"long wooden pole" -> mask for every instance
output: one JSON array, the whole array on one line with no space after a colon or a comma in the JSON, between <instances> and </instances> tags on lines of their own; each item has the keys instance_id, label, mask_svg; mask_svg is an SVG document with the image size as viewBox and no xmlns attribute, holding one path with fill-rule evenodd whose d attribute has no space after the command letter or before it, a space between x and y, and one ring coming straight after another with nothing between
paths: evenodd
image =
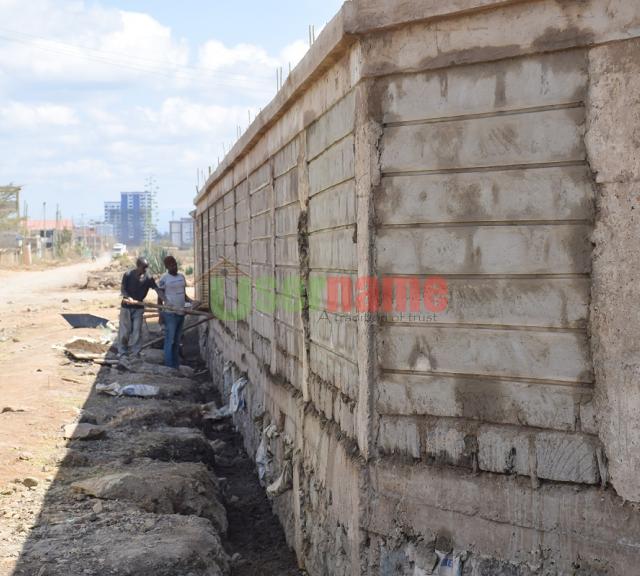
<instances>
[{"instance_id":1,"label":"long wooden pole","mask_svg":"<svg viewBox=\"0 0 640 576\"><path fill-rule=\"evenodd\" d=\"M203 324L213 319L213 316L210 316L199 321L191 325L184 328L183 333ZM164 337L159 338L147 343L142 346L142 350L150 347L157 343L164 341Z\"/></svg>"}]
</instances>

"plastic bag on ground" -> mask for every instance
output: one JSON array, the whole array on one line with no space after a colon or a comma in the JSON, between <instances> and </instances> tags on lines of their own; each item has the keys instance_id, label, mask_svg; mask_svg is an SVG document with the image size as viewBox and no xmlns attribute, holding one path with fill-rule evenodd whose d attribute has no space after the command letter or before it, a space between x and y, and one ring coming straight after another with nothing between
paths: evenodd
<instances>
[{"instance_id":1,"label":"plastic bag on ground","mask_svg":"<svg viewBox=\"0 0 640 576\"><path fill-rule=\"evenodd\" d=\"M235 381L232 387L230 400L228 405L222 407L206 418L216 420L225 418L232 415L240 410L246 407L245 401L242 392L248 383L247 377L242 377Z\"/></svg>"},{"instance_id":2,"label":"plastic bag on ground","mask_svg":"<svg viewBox=\"0 0 640 576\"><path fill-rule=\"evenodd\" d=\"M158 386L142 384L130 384L122 386L116 382L110 384L96 383L96 391L105 394L115 396L144 397L154 397L158 395L160 391Z\"/></svg>"}]
</instances>

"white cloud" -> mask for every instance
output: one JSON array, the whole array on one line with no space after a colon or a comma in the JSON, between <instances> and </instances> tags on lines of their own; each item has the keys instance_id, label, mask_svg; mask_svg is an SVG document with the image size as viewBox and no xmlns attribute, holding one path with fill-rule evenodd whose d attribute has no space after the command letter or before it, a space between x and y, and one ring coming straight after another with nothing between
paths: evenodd
<instances>
[{"instance_id":1,"label":"white cloud","mask_svg":"<svg viewBox=\"0 0 640 576\"><path fill-rule=\"evenodd\" d=\"M304 56L309 49L308 43L301 40L297 40L283 49L281 53L281 58L284 63L291 64L292 68L295 67Z\"/></svg>"},{"instance_id":2,"label":"white cloud","mask_svg":"<svg viewBox=\"0 0 640 576\"><path fill-rule=\"evenodd\" d=\"M282 65L286 76L289 61L294 66L308 50L305 42L298 40L274 52L246 42L228 46L214 38L200 45L191 44L148 14L103 7L94 0L0 0L0 158L0 181L18 181L26 184L25 197L30 202L59 201L65 215L82 212L100 215L102 201L117 197L120 190L141 188L147 175L154 173L161 187L161 201L166 207L189 205L195 193L196 171L215 165L219 156L235 142L237 126L246 129L248 123L276 92L275 70Z\"/></svg>"},{"instance_id":3,"label":"white cloud","mask_svg":"<svg viewBox=\"0 0 640 576\"><path fill-rule=\"evenodd\" d=\"M25 129L29 130L40 129L46 126L64 127L76 125L79 121L74 110L66 106L51 104L40 104L34 105L18 102L10 102L5 105L0 107L0 130L5 129L15 130L18 129Z\"/></svg>"}]
</instances>

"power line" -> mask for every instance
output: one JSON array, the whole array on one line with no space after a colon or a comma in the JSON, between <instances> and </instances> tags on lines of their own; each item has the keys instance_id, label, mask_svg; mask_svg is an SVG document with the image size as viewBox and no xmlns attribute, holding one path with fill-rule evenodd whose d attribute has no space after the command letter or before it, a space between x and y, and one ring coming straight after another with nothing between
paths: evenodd
<instances>
[{"instance_id":1,"label":"power line","mask_svg":"<svg viewBox=\"0 0 640 576\"><path fill-rule=\"evenodd\" d=\"M62 47L46 47L29 40L13 37L0 33L0 39L23 44L35 49L58 55L75 57L97 62L115 67L149 74L167 78L189 80L197 79L202 80L196 73L209 77L208 80L218 85L227 87L248 88L247 80L251 77L234 74L229 74L209 69L190 66L176 66L170 69L138 65L131 57L128 62L113 60L107 57L100 56L101 51L52 41L42 38L44 42L63 44L70 47L75 51ZM96 55L87 53L88 49L98 54ZM180 72L187 73L181 76ZM265 82L265 91L268 89ZM170 71L175 70L175 74ZM221 78L216 80L216 76Z\"/></svg>"},{"instance_id":2,"label":"power line","mask_svg":"<svg viewBox=\"0 0 640 576\"><path fill-rule=\"evenodd\" d=\"M93 48L86 46L81 46L54 39L44 37L23 32L0 28L0 32L7 34L26 37L33 40L38 40L52 44L57 44L65 48L70 48L74 50L94 52L97 56L122 58L126 61L135 63L136 60L142 63L147 62L162 70L166 68L168 63L164 61L137 56L132 56L126 53L109 51ZM186 64L172 64L171 67L177 71L182 70L191 70L205 74L213 74L225 77L234 78L246 78L246 76L224 72L214 69ZM267 76L259 74L266 80ZM30 42L23 42L27 44L32 45ZM21 41L17 38L12 40Z\"/></svg>"}]
</instances>

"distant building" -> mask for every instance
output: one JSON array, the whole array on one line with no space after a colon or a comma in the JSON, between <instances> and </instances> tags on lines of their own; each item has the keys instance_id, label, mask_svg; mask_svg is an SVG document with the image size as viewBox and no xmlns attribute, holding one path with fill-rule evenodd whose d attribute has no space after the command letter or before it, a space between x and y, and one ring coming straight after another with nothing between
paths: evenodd
<instances>
[{"instance_id":1,"label":"distant building","mask_svg":"<svg viewBox=\"0 0 640 576\"><path fill-rule=\"evenodd\" d=\"M25 227L28 233L31 237L38 236L42 239L42 247L45 249L49 249L53 248L55 237L56 239L56 234L60 234L63 230L73 231L74 229L73 220L62 219L60 220L26 220Z\"/></svg>"},{"instance_id":2,"label":"distant building","mask_svg":"<svg viewBox=\"0 0 640 576\"><path fill-rule=\"evenodd\" d=\"M111 226L111 235L116 239L120 239L121 229L120 225L121 217L121 203L118 201L108 201L104 203L104 224Z\"/></svg>"},{"instance_id":3,"label":"distant building","mask_svg":"<svg viewBox=\"0 0 640 576\"><path fill-rule=\"evenodd\" d=\"M190 216L179 220L169 221L170 231L171 245L180 248L189 248L193 246L194 242L194 220Z\"/></svg>"},{"instance_id":4,"label":"distant building","mask_svg":"<svg viewBox=\"0 0 640 576\"><path fill-rule=\"evenodd\" d=\"M120 201L105 201L104 206L104 225L111 226L111 234L116 241L132 246L140 246L148 242L154 242L156 233L154 223L154 195L149 192L122 192ZM106 230L102 236L108 236Z\"/></svg>"}]
</instances>

